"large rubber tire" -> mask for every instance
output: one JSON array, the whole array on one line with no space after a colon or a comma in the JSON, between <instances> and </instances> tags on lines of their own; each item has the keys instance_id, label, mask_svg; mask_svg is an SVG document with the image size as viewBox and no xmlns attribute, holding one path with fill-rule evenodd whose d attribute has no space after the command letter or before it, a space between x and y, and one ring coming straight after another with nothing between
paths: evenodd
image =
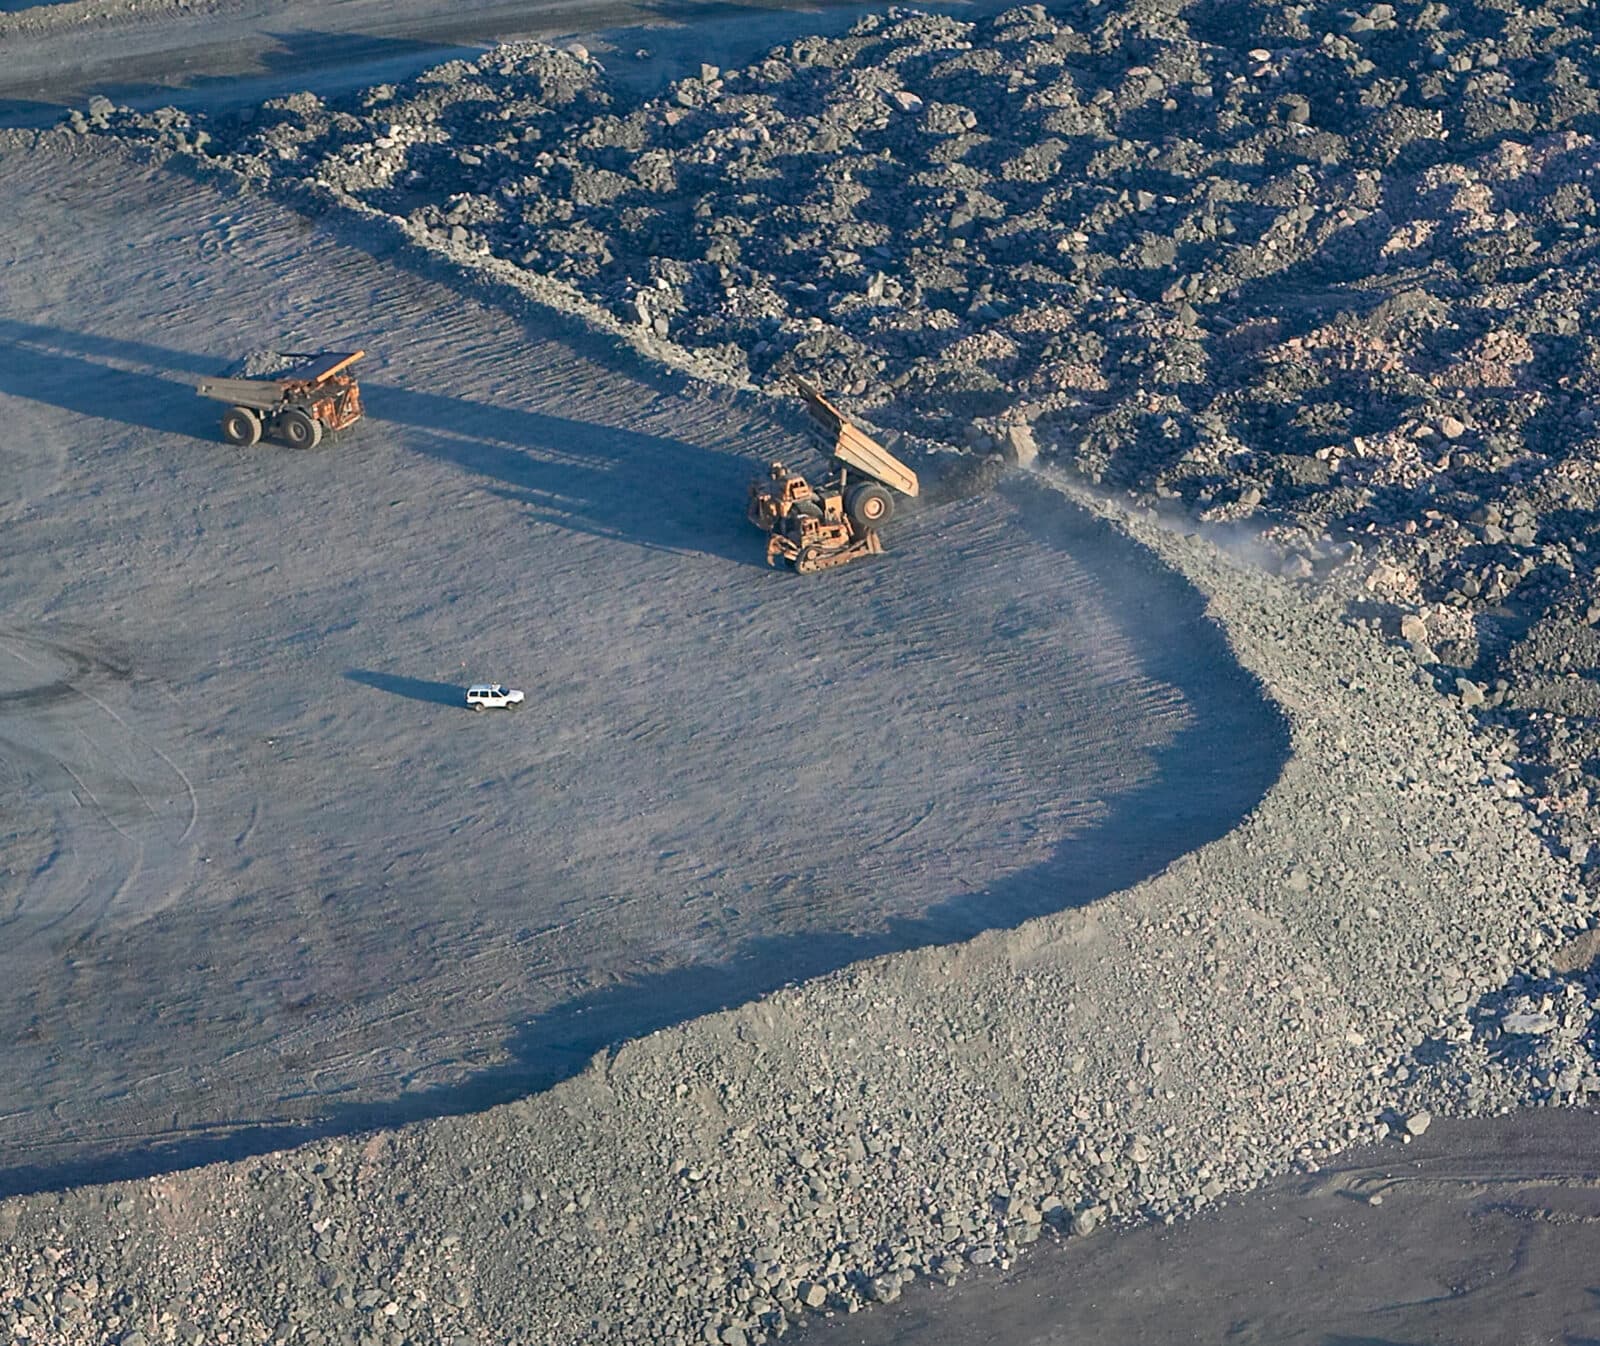
<instances>
[{"instance_id":1,"label":"large rubber tire","mask_svg":"<svg viewBox=\"0 0 1600 1346\"><path fill-rule=\"evenodd\" d=\"M222 436L227 443L240 447L253 446L260 442L262 430L260 417L253 409L241 406L234 406L224 413L221 423Z\"/></svg>"},{"instance_id":2,"label":"large rubber tire","mask_svg":"<svg viewBox=\"0 0 1600 1346\"><path fill-rule=\"evenodd\" d=\"M474 702L471 708L475 712L481 712L486 708L482 702Z\"/></svg>"},{"instance_id":3,"label":"large rubber tire","mask_svg":"<svg viewBox=\"0 0 1600 1346\"><path fill-rule=\"evenodd\" d=\"M885 487L875 482L862 482L850 488L846 497L846 511L857 528L863 531L872 531L880 527L892 517L894 506L893 497Z\"/></svg>"},{"instance_id":4,"label":"large rubber tire","mask_svg":"<svg viewBox=\"0 0 1600 1346\"><path fill-rule=\"evenodd\" d=\"M301 409L291 409L281 414L277 422L277 432L289 446L298 449L314 449L320 443L322 436L322 425L313 417Z\"/></svg>"}]
</instances>

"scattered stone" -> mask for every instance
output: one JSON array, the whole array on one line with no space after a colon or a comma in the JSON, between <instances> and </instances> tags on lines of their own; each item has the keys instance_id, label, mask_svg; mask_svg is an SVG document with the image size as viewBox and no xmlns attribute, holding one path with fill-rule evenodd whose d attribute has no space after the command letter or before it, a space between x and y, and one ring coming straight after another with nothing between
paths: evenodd
<instances>
[{"instance_id":1,"label":"scattered stone","mask_svg":"<svg viewBox=\"0 0 1600 1346\"><path fill-rule=\"evenodd\" d=\"M1538 1036L1550 1033L1557 1027L1556 1021L1546 1014L1538 1012L1518 1011L1506 1013L1501 1022L1501 1027L1507 1033L1515 1035Z\"/></svg>"}]
</instances>

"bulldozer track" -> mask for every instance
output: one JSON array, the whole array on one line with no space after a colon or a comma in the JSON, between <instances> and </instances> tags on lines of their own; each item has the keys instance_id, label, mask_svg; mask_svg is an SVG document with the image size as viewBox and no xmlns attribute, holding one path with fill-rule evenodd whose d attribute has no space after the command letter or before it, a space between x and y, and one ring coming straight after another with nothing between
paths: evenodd
<instances>
[{"instance_id":1,"label":"bulldozer track","mask_svg":"<svg viewBox=\"0 0 1600 1346\"><path fill-rule=\"evenodd\" d=\"M845 565L868 549L864 546L854 545L829 552L818 553L808 558L804 551L795 558L794 568L797 574L809 574Z\"/></svg>"}]
</instances>

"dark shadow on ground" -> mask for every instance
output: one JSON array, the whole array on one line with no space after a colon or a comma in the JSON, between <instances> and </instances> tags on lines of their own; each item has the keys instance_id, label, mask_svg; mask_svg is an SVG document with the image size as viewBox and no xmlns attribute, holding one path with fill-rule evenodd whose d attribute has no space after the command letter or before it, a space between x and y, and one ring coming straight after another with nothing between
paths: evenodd
<instances>
[{"instance_id":1,"label":"dark shadow on ground","mask_svg":"<svg viewBox=\"0 0 1600 1346\"><path fill-rule=\"evenodd\" d=\"M1401 1341L1397 1339L1364 1336L1356 1337L1340 1334L1324 1338L1323 1346L1413 1346L1413 1343Z\"/></svg>"},{"instance_id":2,"label":"dark shadow on ground","mask_svg":"<svg viewBox=\"0 0 1600 1346\"><path fill-rule=\"evenodd\" d=\"M177 436L205 433L209 421L213 434L217 420L197 398L190 384L114 367L75 350L77 335L0 319L0 393L55 406L81 415L102 418ZM118 342L103 343L114 348Z\"/></svg>"},{"instance_id":3,"label":"dark shadow on ground","mask_svg":"<svg viewBox=\"0 0 1600 1346\"><path fill-rule=\"evenodd\" d=\"M310 1140L482 1110L547 1088L581 1071L592 1057L621 1043L875 956L964 940L979 933L1094 902L1152 876L1186 853L1228 833L1253 809L1278 777L1291 751L1287 722L1233 659L1220 629L1207 617L1202 596L1104 525L1029 477L1011 477L1001 484L1023 527L1043 546L1071 554L1119 615L1120 630L1145 676L1169 683L1183 694L1193 718L1156 757L1148 783L1110 802L1108 814L1085 833L1062 840L1047 862L866 931L815 930L745 942L717 964L688 966L611 985L508 1028L507 1063L454 1083L379 1101L331 1105L318 1117L294 1124L248 1122L57 1162L0 1168L0 1196L156 1173L246 1157ZM436 684L361 672L349 676L392 691L418 684L430 701Z\"/></svg>"},{"instance_id":4,"label":"dark shadow on ground","mask_svg":"<svg viewBox=\"0 0 1600 1346\"><path fill-rule=\"evenodd\" d=\"M61 119L65 109L60 105L33 99L0 97L0 127L40 129L53 125Z\"/></svg>"},{"instance_id":5,"label":"dark shadow on ground","mask_svg":"<svg viewBox=\"0 0 1600 1346\"><path fill-rule=\"evenodd\" d=\"M346 679L393 695L417 701L465 709L465 690L463 686L368 670L349 670L343 675Z\"/></svg>"},{"instance_id":6,"label":"dark shadow on ground","mask_svg":"<svg viewBox=\"0 0 1600 1346\"><path fill-rule=\"evenodd\" d=\"M749 459L627 429L362 380L363 398L371 419L409 426L408 446L484 480L495 493L524 505L531 517L572 531L619 539L648 549L715 555L742 565L764 564L742 510L748 481L759 465ZM0 392L188 439L186 451L223 455L287 452L271 442L245 451L223 445L216 427L223 405L198 397L189 378L215 372L226 361L115 338L70 332L0 318ZM359 452L363 435L382 435L372 423L340 433L340 452ZM115 367L110 361L174 371L166 377Z\"/></svg>"}]
</instances>

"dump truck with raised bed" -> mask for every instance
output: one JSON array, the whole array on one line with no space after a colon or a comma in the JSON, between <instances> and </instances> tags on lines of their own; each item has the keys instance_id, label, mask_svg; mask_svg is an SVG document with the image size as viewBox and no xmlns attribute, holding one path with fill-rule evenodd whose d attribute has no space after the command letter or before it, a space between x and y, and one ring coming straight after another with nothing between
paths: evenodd
<instances>
[{"instance_id":1,"label":"dump truck with raised bed","mask_svg":"<svg viewBox=\"0 0 1600 1346\"><path fill-rule=\"evenodd\" d=\"M361 350L347 352L284 353L283 358L300 362L267 377L219 377L202 381L195 386L200 395L229 405L220 422L224 441L242 447L253 446L265 436L275 438L295 448L314 449L325 433L343 430L359 421L364 413L357 381L346 371L366 354Z\"/></svg>"},{"instance_id":2,"label":"dump truck with raised bed","mask_svg":"<svg viewBox=\"0 0 1600 1346\"><path fill-rule=\"evenodd\" d=\"M893 516L896 492L915 498L919 490L918 475L857 427L812 384L796 376L791 380L803 399L813 429L827 451L837 475L815 485L780 462L771 463L767 477L751 483L748 510L750 521L770 534L766 553L769 566L785 559L799 574L808 574L884 551L878 529Z\"/></svg>"}]
</instances>

